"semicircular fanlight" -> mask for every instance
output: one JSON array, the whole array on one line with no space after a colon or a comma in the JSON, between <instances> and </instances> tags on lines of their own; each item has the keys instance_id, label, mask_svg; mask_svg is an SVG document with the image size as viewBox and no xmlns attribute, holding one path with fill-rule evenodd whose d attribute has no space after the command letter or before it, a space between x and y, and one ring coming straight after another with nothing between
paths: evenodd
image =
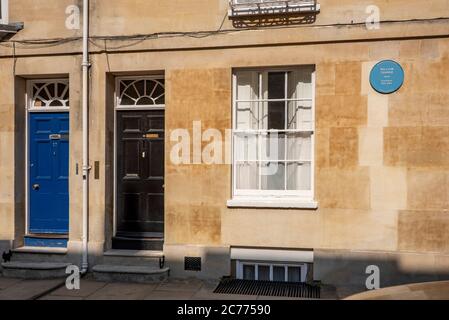
<instances>
[{"instance_id":1,"label":"semicircular fanlight","mask_svg":"<svg viewBox=\"0 0 449 320\"><path fill-rule=\"evenodd\" d=\"M69 86L68 81L61 80L59 81L41 82L37 82L33 83L32 88L32 93L33 93L31 106L35 108L41 108L45 107L50 108L65 107L69 107Z\"/></svg>"},{"instance_id":2,"label":"semicircular fanlight","mask_svg":"<svg viewBox=\"0 0 449 320\"><path fill-rule=\"evenodd\" d=\"M164 79L137 79L135 80L120 80L119 87L119 97L118 106L148 106L165 105L165 83Z\"/></svg>"}]
</instances>

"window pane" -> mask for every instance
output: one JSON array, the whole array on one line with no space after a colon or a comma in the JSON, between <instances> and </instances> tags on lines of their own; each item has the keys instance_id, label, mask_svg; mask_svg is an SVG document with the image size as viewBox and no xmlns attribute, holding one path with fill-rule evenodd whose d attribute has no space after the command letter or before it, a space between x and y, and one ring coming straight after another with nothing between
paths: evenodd
<instances>
[{"instance_id":1,"label":"window pane","mask_svg":"<svg viewBox=\"0 0 449 320\"><path fill-rule=\"evenodd\" d=\"M237 100L254 100L258 99L259 85L259 75L257 72L249 71L244 71L236 73L237 79Z\"/></svg>"},{"instance_id":2,"label":"window pane","mask_svg":"<svg viewBox=\"0 0 449 320\"><path fill-rule=\"evenodd\" d=\"M244 265L243 268L243 279L246 280L255 280L255 266L253 265Z\"/></svg>"},{"instance_id":3,"label":"window pane","mask_svg":"<svg viewBox=\"0 0 449 320\"><path fill-rule=\"evenodd\" d=\"M293 99L297 99L312 98L313 90L312 83L312 79L313 67L306 66L308 67L301 67L300 69L288 73L288 98Z\"/></svg>"},{"instance_id":4,"label":"window pane","mask_svg":"<svg viewBox=\"0 0 449 320\"><path fill-rule=\"evenodd\" d=\"M268 105L268 128L266 129L274 129L281 130L285 129L285 102L281 101L283 102L269 102Z\"/></svg>"},{"instance_id":5,"label":"window pane","mask_svg":"<svg viewBox=\"0 0 449 320\"><path fill-rule=\"evenodd\" d=\"M275 162L270 162L266 163L262 163L261 172L261 176L262 190L285 190L285 163Z\"/></svg>"},{"instance_id":6,"label":"window pane","mask_svg":"<svg viewBox=\"0 0 449 320\"><path fill-rule=\"evenodd\" d=\"M253 162L249 162L239 163L239 161L236 165L236 188L240 190L259 190L259 167L257 163Z\"/></svg>"},{"instance_id":7,"label":"window pane","mask_svg":"<svg viewBox=\"0 0 449 320\"><path fill-rule=\"evenodd\" d=\"M259 114L258 109L258 102L237 102L236 119L236 125L239 130L251 129L255 130L258 129Z\"/></svg>"},{"instance_id":8,"label":"window pane","mask_svg":"<svg viewBox=\"0 0 449 320\"><path fill-rule=\"evenodd\" d=\"M285 137L286 137L285 133L270 133L268 134L264 134L260 135L261 153L261 160L273 160L271 161L285 160Z\"/></svg>"},{"instance_id":9,"label":"window pane","mask_svg":"<svg viewBox=\"0 0 449 320\"><path fill-rule=\"evenodd\" d=\"M283 72L269 72L268 75L268 98L271 99L285 99L285 73Z\"/></svg>"},{"instance_id":10,"label":"window pane","mask_svg":"<svg viewBox=\"0 0 449 320\"><path fill-rule=\"evenodd\" d=\"M288 101L288 120L287 129L291 129L306 130L312 131L313 129L312 101Z\"/></svg>"},{"instance_id":11,"label":"window pane","mask_svg":"<svg viewBox=\"0 0 449 320\"><path fill-rule=\"evenodd\" d=\"M288 281L291 282L301 282L301 268L299 267L288 267Z\"/></svg>"},{"instance_id":12,"label":"window pane","mask_svg":"<svg viewBox=\"0 0 449 320\"><path fill-rule=\"evenodd\" d=\"M300 163L289 163L287 167L287 190L294 190L311 191L311 163L306 163L302 164Z\"/></svg>"},{"instance_id":13,"label":"window pane","mask_svg":"<svg viewBox=\"0 0 449 320\"><path fill-rule=\"evenodd\" d=\"M284 282L285 282L285 267L281 266L273 266L273 281Z\"/></svg>"},{"instance_id":14,"label":"window pane","mask_svg":"<svg viewBox=\"0 0 449 320\"><path fill-rule=\"evenodd\" d=\"M269 281L270 279L270 267L268 266L263 266L259 265L258 268L258 280L263 281Z\"/></svg>"},{"instance_id":15,"label":"window pane","mask_svg":"<svg viewBox=\"0 0 449 320\"><path fill-rule=\"evenodd\" d=\"M236 161L254 161L258 160L258 136L255 134L238 133L234 135L234 149L235 157Z\"/></svg>"},{"instance_id":16,"label":"window pane","mask_svg":"<svg viewBox=\"0 0 449 320\"><path fill-rule=\"evenodd\" d=\"M312 137L311 133L301 132L296 133L287 133L287 160L292 160L311 161L312 143L311 145Z\"/></svg>"},{"instance_id":17,"label":"window pane","mask_svg":"<svg viewBox=\"0 0 449 320\"><path fill-rule=\"evenodd\" d=\"M312 80L314 68L310 66L305 66L286 72L247 71L237 72L236 96L242 102L237 102L235 113L236 117L235 121L237 130L279 130L280 133L256 133L252 135L235 132L234 145L234 157L236 161L236 187L240 190L253 190L276 191L284 190L301 191L311 191L311 173L313 123ZM267 99L271 101L254 101L260 98ZM296 130L299 132L286 132L282 130ZM296 101L286 101L287 97Z\"/></svg>"}]
</instances>

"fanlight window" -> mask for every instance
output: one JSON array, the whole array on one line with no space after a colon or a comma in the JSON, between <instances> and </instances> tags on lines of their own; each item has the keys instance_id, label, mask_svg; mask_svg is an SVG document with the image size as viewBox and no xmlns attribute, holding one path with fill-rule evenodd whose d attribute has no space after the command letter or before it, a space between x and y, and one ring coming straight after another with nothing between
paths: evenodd
<instances>
[{"instance_id":1,"label":"fanlight window","mask_svg":"<svg viewBox=\"0 0 449 320\"><path fill-rule=\"evenodd\" d=\"M69 108L69 84L67 80L56 80L58 81L43 82L45 81L40 82L38 81L32 83L32 95L31 108Z\"/></svg>"},{"instance_id":2,"label":"fanlight window","mask_svg":"<svg viewBox=\"0 0 449 320\"><path fill-rule=\"evenodd\" d=\"M153 79L147 78L145 79L127 79L119 80L119 95L118 106L159 106L165 104L165 79Z\"/></svg>"}]
</instances>

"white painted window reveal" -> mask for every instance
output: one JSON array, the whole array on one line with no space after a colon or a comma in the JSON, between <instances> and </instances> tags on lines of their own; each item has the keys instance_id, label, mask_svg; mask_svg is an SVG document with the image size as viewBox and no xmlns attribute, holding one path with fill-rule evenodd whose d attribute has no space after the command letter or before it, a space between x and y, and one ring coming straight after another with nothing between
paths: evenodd
<instances>
[{"instance_id":1,"label":"white painted window reveal","mask_svg":"<svg viewBox=\"0 0 449 320\"><path fill-rule=\"evenodd\" d=\"M8 4L8 0L0 0L0 24L8 24L9 22L9 14Z\"/></svg>"}]
</instances>

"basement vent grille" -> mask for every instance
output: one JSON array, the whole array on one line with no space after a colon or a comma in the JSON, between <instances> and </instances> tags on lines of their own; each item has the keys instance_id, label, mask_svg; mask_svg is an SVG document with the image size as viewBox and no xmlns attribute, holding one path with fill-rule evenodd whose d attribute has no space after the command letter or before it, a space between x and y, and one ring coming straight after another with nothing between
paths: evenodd
<instances>
[{"instance_id":1,"label":"basement vent grille","mask_svg":"<svg viewBox=\"0 0 449 320\"><path fill-rule=\"evenodd\" d=\"M272 15L287 14L320 13L320 4L315 0L230 0L229 18L234 18L254 16L261 16Z\"/></svg>"},{"instance_id":2,"label":"basement vent grille","mask_svg":"<svg viewBox=\"0 0 449 320\"><path fill-rule=\"evenodd\" d=\"M188 271L201 271L201 257L185 257L185 270Z\"/></svg>"},{"instance_id":3,"label":"basement vent grille","mask_svg":"<svg viewBox=\"0 0 449 320\"><path fill-rule=\"evenodd\" d=\"M223 279L214 291L213 293L224 294L254 295L280 297L292 297L299 298L320 299L320 286L303 283L276 282L266 281L247 280L231 279Z\"/></svg>"}]
</instances>

